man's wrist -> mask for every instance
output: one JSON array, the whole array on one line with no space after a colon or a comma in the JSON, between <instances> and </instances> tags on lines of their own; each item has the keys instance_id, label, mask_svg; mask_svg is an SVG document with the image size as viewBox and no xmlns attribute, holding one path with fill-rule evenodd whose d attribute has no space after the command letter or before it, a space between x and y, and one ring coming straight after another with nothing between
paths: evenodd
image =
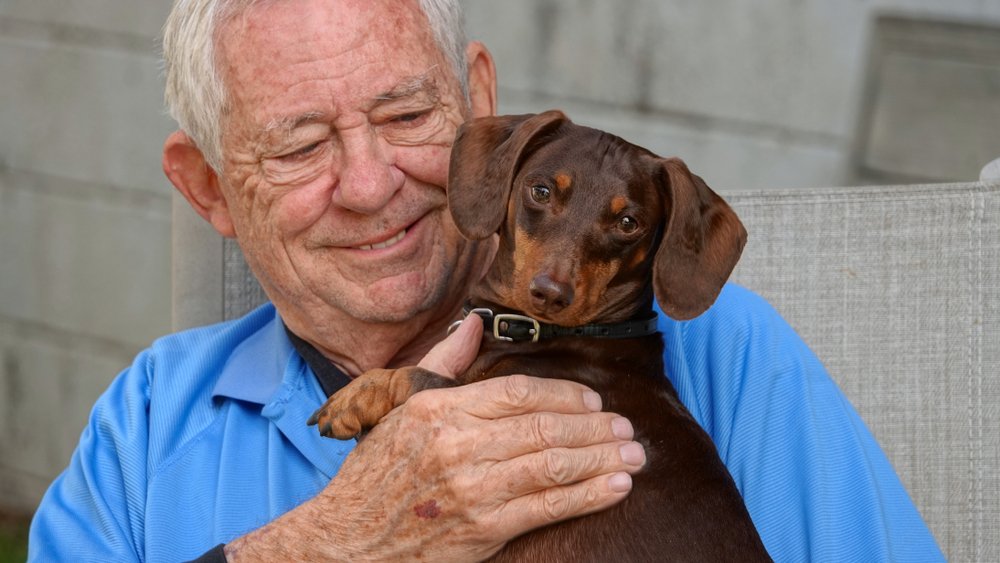
<instances>
[{"instance_id":1,"label":"man's wrist","mask_svg":"<svg viewBox=\"0 0 1000 563\"><path fill-rule=\"evenodd\" d=\"M318 505L315 497L259 528L232 540L222 546L224 559L228 563L239 563L243 561L343 561L346 547L343 535L338 533L340 519L332 513L334 508L325 504Z\"/></svg>"}]
</instances>

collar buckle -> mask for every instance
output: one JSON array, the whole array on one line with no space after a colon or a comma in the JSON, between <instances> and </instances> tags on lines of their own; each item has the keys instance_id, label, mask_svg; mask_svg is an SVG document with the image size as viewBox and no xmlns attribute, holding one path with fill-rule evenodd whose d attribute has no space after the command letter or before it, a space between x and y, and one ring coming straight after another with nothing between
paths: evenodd
<instances>
[{"instance_id":1,"label":"collar buckle","mask_svg":"<svg viewBox=\"0 0 1000 563\"><path fill-rule=\"evenodd\" d=\"M541 332L541 326L538 320L527 316L516 314L504 314L493 314L493 335L495 339L510 342L538 342Z\"/></svg>"}]
</instances>

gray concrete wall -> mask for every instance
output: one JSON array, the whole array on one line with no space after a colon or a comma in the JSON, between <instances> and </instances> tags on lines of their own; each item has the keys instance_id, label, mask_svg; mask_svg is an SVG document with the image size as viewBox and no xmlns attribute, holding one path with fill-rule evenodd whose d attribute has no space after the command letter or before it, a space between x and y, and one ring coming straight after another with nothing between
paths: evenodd
<instances>
[{"instance_id":1,"label":"gray concrete wall","mask_svg":"<svg viewBox=\"0 0 1000 563\"><path fill-rule=\"evenodd\" d=\"M159 168L160 146L173 124L162 112L157 36L169 3L122 0L3 0L0 9L0 507L31 510L49 482L67 462L94 399L139 349L170 328L170 189ZM577 121L611 130L661 153L681 156L716 188L801 187L847 183L855 178L851 153L857 133L874 14L887 10L958 20L1000 22L1000 0L714 0L464 0L471 36L485 40L496 56L501 79L501 111L517 113L561 107ZM975 179L978 167L962 179Z\"/></svg>"},{"instance_id":2,"label":"gray concrete wall","mask_svg":"<svg viewBox=\"0 0 1000 563\"><path fill-rule=\"evenodd\" d=\"M681 156L714 187L724 191L735 188L807 187L871 181L856 175L851 156L857 137L874 21L879 14L895 13L949 21L986 22L1000 27L1000 0L714 0L709 3L679 0L465 0L471 36L484 40L496 57L501 80L501 110L510 113L531 112L550 107L566 108L574 120L613 131L660 154ZM989 75L989 104L956 100L949 106L937 98L913 105L912 117L929 108L953 122L986 106L1000 112L1000 75ZM891 183L906 180L974 180L985 159L966 171L877 178ZM993 155L1000 155L1000 136L992 133ZM1000 68L1000 58L995 55L983 67ZM950 145L955 153L963 151L961 137ZM919 146L908 154L918 162L923 156ZM914 77L926 72L927 64L913 67ZM936 61L935 46L923 50Z\"/></svg>"},{"instance_id":3,"label":"gray concrete wall","mask_svg":"<svg viewBox=\"0 0 1000 563\"><path fill-rule=\"evenodd\" d=\"M0 506L31 511L50 481L67 462L94 400L115 374L129 364L136 351L169 329L169 219L170 189L159 168L159 150L171 123L163 114L156 39L168 3L121 0L58 1L6 0L0 3L0 260Z\"/></svg>"}]
</instances>

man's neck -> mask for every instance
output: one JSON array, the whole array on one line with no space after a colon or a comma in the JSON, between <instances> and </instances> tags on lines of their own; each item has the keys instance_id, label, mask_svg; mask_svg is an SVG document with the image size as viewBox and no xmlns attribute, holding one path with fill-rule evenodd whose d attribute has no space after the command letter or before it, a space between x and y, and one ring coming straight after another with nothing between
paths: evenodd
<instances>
[{"instance_id":1,"label":"man's neck","mask_svg":"<svg viewBox=\"0 0 1000 563\"><path fill-rule=\"evenodd\" d=\"M328 320L322 323L312 323L290 318L284 319L289 329L312 346L352 378L368 370L378 368L392 368L417 364L433 345L445 337L447 328L453 321L461 318L462 299L455 298L443 303L434 311L424 311L405 321L396 323L379 323L367 322L348 317L340 320Z\"/></svg>"}]
</instances>

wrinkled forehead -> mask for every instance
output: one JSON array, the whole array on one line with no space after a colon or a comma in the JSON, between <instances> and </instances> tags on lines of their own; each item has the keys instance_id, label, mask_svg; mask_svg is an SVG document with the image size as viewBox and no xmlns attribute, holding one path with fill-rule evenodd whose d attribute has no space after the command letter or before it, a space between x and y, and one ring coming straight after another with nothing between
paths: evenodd
<instances>
[{"instance_id":1,"label":"wrinkled forehead","mask_svg":"<svg viewBox=\"0 0 1000 563\"><path fill-rule=\"evenodd\" d=\"M431 76L446 88L451 87L449 68L417 3L412 1L384 0L284 0L260 3L223 24L216 37L218 67L228 90L229 105L232 109L313 104L323 97L340 106L349 105L358 107L397 87L403 78L421 75Z\"/></svg>"}]
</instances>

